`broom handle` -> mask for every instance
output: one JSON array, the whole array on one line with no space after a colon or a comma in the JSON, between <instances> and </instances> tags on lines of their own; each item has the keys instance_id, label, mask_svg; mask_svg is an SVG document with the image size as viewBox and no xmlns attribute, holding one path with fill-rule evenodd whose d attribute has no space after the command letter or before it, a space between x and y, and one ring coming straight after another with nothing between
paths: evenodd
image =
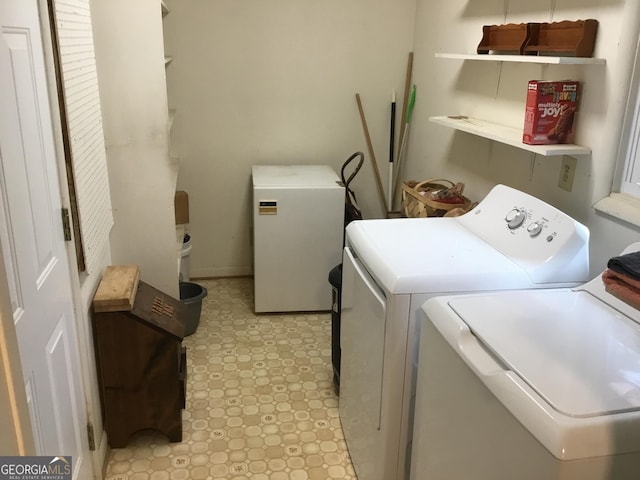
<instances>
[{"instance_id":1,"label":"broom handle","mask_svg":"<svg viewBox=\"0 0 640 480\"><path fill-rule=\"evenodd\" d=\"M392 96L391 105L390 128L389 155L389 172L388 177L387 200L387 212L392 212L393 198L392 194L393 190L394 175L395 137L396 100L396 93L393 89Z\"/></svg>"},{"instance_id":2,"label":"broom handle","mask_svg":"<svg viewBox=\"0 0 640 480\"><path fill-rule=\"evenodd\" d=\"M403 104L401 117L403 121L401 123L399 136L398 153L396 157L396 163L394 185L393 191L391 195L392 203L391 210L393 210L393 205L395 204L398 191L398 185L401 180L401 156L405 139L405 133L407 124L404 121L407 115L407 112L411 91L412 69L414 52L409 52L405 80Z\"/></svg>"},{"instance_id":3,"label":"broom handle","mask_svg":"<svg viewBox=\"0 0 640 480\"><path fill-rule=\"evenodd\" d=\"M360 95L356 93L356 98L360 114L361 121L365 136L375 176L380 200L383 208L383 212L387 212L387 203L385 197L384 189L379 169L373 148L361 100Z\"/></svg>"},{"instance_id":4,"label":"broom handle","mask_svg":"<svg viewBox=\"0 0 640 480\"><path fill-rule=\"evenodd\" d=\"M406 147L408 136L408 129L410 124L416 97L416 86L414 85L412 89L406 115L405 130L402 140L396 166L397 174L392 197L395 200L397 194L400 189L402 166L403 168L403 161L406 154Z\"/></svg>"},{"instance_id":5,"label":"broom handle","mask_svg":"<svg viewBox=\"0 0 640 480\"><path fill-rule=\"evenodd\" d=\"M401 117L402 120L400 128L399 136L398 153L396 156L396 160L398 160L406 126L404 121L406 117L409 100L410 95L411 91L412 67L413 63L413 52L410 52L408 58L407 68L404 89L404 94L402 110Z\"/></svg>"}]
</instances>

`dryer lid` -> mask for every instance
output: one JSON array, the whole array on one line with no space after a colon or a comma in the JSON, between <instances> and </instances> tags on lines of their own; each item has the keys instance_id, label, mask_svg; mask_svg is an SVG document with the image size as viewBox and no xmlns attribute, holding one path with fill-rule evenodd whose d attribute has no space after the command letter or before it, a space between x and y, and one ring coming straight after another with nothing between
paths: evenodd
<instances>
[{"instance_id":1,"label":"dryer lid","mask_svg":"<svg viewBox=\"0 0 640 480\"><path fill-rule=\"evenodd\" d=\"M572 417L592 417L621 412L640 410L640 325L633 319L622 314L587 292L561 289L511 292L450 298L449 305L469 327L474 334L506 367L521 378L556 411Z\"/></svg>"}]
</instances>

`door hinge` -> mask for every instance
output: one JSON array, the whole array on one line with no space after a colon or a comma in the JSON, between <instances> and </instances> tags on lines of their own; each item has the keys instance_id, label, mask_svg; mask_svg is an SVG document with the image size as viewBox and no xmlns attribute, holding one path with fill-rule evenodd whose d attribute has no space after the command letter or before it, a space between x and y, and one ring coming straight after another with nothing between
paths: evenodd
<instances>
[{"instance_id":1,"label":"door hinge","mask_svg":"<svg viewBox=\"0 0 640 480\"><path fill-rule=\"evenodd\" d=\"M87 426L88 445L90 451L95 451L96 448L95 445L94 429L92 423L88 423Z\"/></svg>"},{"instance_id":2,"label":"door hinge","mask_svg":"<svg viewBox=\"0 0 640 480\"><path fill-rule=\"evenodd\" d=\"M64 239L66 241L71 241L72 239L71 231L71 227L69 211L66 207L61 209L62 220Z\"/></svg>"}]
</instances>

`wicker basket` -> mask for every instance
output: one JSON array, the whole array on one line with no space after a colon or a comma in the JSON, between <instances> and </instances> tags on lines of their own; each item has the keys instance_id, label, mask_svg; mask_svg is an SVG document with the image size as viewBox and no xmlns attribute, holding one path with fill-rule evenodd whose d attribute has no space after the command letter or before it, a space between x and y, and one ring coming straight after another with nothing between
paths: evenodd
<instances>
[{"instance_id":1,"label":"wicker basket","mask_svg":"<svg viewBox=\"0 0 640 480\"><path fill-rule=\"evenodd\" d=\"M433 198L435 193L455 187L455 183L445 179L432 179L419 182L403 182L402 187L402 212L407 217L413 218L442 217L454 211L459 214L467 212L472 208L472 202L467 198L461 195L463 203L453 203L437 201Z\"/></svg>"}]
</instances>

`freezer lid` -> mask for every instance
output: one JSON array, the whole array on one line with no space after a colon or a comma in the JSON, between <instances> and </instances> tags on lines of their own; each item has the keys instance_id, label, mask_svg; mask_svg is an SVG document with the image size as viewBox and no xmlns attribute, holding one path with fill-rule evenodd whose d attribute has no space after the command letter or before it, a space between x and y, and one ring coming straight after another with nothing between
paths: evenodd
<instances>
[{"instance_id":1,"label":"freezer lid","mask_svg":"<svg viewBox=\"0 0 640 480\"><path fill-rule=\"evenodd\" d=\"M252 179L254 187L271 188L304 188L308 187L321 188L342 188L340 184L340 180L333 168L326 165L261 165L252 167Z\"/></svg>"},{"instance_id":2,"label":"freezer lid","mask_svg":"<svg viewBox=\"0 0 640 480\"><path fill-rule=\"evenodd\" d=\"M377 282L391 294L480 291L531 287L533 283L526 273L507 257L490 246L451 217L383 220L372 220L352 222L347 228L347 243Z\"/></svg>"},{"instance_id":3,"label":"freezer lid","mask_svg":"<svg viewBox=\"0 0 640 480\"><path fill-rule=\"evenodd\" d=\"M622 314L587 292L558 289L453 297L449 301L449 305L482 343L509 370L513 371L555 410L571 417L594 417L614 413L640 410L640 325L633 319Z\"/></svg>"}]
</instances>

